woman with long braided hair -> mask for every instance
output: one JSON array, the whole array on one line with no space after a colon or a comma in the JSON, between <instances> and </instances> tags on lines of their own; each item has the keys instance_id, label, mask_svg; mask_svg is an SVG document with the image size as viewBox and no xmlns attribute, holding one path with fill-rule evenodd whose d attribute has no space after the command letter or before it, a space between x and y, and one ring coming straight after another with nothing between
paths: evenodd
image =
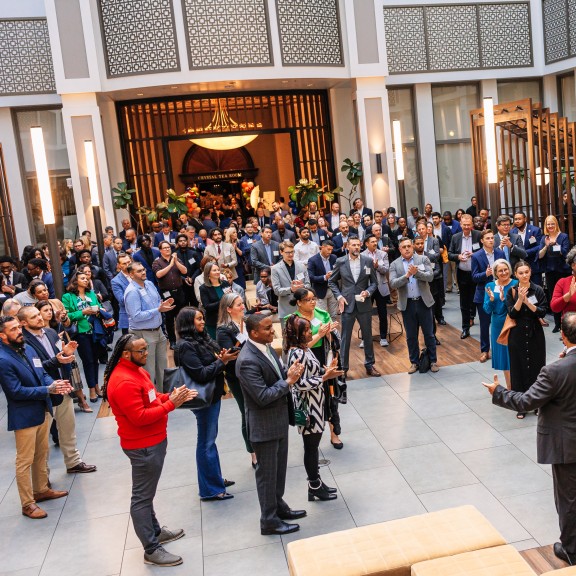
<instances>
[{"instance_id":1,"label":"woman with long braided hair","mask_svg":"<svg viewBox=\"0 0 576 576\"><path fill-rule=\"evenodd\" d=\"M130 511L135 531L144 548L144 562L160 566L174 566L182 563L182 558L170 553L163 548L163 544L180 538L185 534L182 529L172 531L160 526L154 511L153 502L162 470L167 448L167 422L169 413L197 395L197 390L189 390L182 386L168 394L158 393L148 373L144 368L148 353L148 345L145 339L128 333L119 339L107 364L104 379L104 393L109 402L117 422L121 446L132 464L132 494Z\"/></svg>"}]
</instances>

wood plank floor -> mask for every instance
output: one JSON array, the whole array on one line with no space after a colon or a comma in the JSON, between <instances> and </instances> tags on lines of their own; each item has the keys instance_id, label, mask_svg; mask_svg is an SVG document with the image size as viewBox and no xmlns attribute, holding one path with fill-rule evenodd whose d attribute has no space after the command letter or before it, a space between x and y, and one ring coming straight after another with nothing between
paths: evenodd
<instances>
[{"instance_id":1,"label":"wood plank floor","mask_svg":"<svg viewBox=\"0 0 576 576\"><path fill-rule=\"evenodd\" d=\"M526 550L519 552L522 556L530 565L533 570L539 575L549 571L556 570L567 567L566 563L556 557L554 554L552 545L545 546Z\"/></svg>"},{"instance_id":2,"label":"wood plank floor","mask_svg":"<svg viewBox=\"0 0 576 576\"><path fill-rule=\"evenodd\" d=\"M406 372L410 366L404 328L402 322L402 316L395 307L389 307L388 316L391 332L390 344L386 349L379 346L379 337L374 336L375 367L381 374L392 374ZM442 345L437 347L438 363L440 367L444 366L479 361L480 347L479 341L471 337L464 340L460 339L461 330L449 325L444 326L438 325L436 335ZM364 366L364 351L359 348L358 331L358 325L356 324L350 351L348 379L352 380L366 377ZM374 335L379 334L378 316L373 316L372 326ZM424 346L423 338L420 333L420 348Z\"/></svg>"}]
</instances>

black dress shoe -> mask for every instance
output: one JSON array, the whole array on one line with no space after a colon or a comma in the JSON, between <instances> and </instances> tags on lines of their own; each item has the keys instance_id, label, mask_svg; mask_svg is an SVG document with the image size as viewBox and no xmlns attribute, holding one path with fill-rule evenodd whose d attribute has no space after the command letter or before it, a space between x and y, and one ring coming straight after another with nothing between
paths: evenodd
<instances>
[{"instance_id":1,"label":"black dress shoe","mask_svg":"<svg viewBox=\"0 0 576 576\"><path fill-rule=\"evenodd\" d=\"M437 322L441 325L445 325L447 324L444 318L442 318Z\"/></svg>"},{"instance_id":2,"label":"black dress shoe","mask_svg":"<svg viewBox=\"0 0 576 576\"><path fill-rule=\"evenodd\" d=\"M565 550L563 546L560 542L556 542L553 546L555 556L562 560L571 566L576 565L576 554L570 554Z\"/></svg>"},{"instance_id":3,"label":"black dress shoe","mask_svg":"<svg viewBox=\"0 0 576 576\"><path fill-rule=\"evenodd\" d=\"M560 332L560 326L555 326L552 331L552 333L556 333Z\"/></svg>"},{"instance_id":4,"label":"black dress shoe","mask_svg":"<svg viewBox=\"0 0 576 576\"><path fill-rule=\"evenodd\" d=\"M441 343L437 337L435 337L435 343L438 347L439 345L440 347Z\"/></svg>"},{"instance_id":5,"label":"black dress shoe","mask_svg":"<svg viewBox=\"0 0 576 576\"><path fill-rule=\"evenodd\" d=\"M283 520L294 520L302 518L307 516L306 510L294 510L290 509L282 512L278 512L278 517Z\"/></svg>"},{"instance_id":6,"label":"black dress shoe","mask_svg":"<svg viewBox=\"0 0 576 576\"><path fill-rule=\"evenodd\" d=\"M284 535L298 531L301 527L297 524L289 524L285 522L281 522L283 523L279 526L271 528L261 528L261 535Z\"/></svg>"},{"instance_id":7,"label":"black dress shoe","mask_svg":"<svg viewBox=\"0 0 576 576\"><path fill-rule=\"evenodd\" d=\"M469 337L470 335L469 330L467 329L463 329L460 336L461 339L465 339Z\"/></svg>"}]
</instances>

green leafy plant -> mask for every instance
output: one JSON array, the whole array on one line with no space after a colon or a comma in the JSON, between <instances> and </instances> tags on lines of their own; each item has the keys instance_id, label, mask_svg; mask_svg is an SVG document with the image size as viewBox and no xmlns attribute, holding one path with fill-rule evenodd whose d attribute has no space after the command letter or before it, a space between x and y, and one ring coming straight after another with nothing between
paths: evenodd
<instances>
[{"instance_id":1,"label":"green leafy plant","mask_svg":"<svg viewBox=\"0 0 576 576\"><path fill-rule=\"evenodd\" d=\"M170 219L174 216L177 217L188 212L188 207L186 201L189 195L189 192L179 195L172 189L168 189L166 193L166 197L164 201L156 204L153 208L145 206L140 207L136 210L138 214L144 216L149 223L165 219Z\"/></svg>"},{"instance_id":2,"label":"green leafy plant","mask_svg":"<svg viewBox=\"0 0 576 576\"><path fill-rule=\"evenodd\" d=\"M134 205L133 196L137 191L134 189L129 189L126 182L119 182L112 190L114 207L118 209L129 209L128 207Z\"/></svg>"},{"instance_id":3,"label":"green leafy plant","mask_svg":"<svg viewBox=\"0 0 576 576\"><path fill-rule=\"evenodd\" d=\"M340 187L340 195L347 200L350 206L352 206L353 202L358 194L358 186L362 180L363 172L361 162L354 162L349 158L345 158L341 167L341 172L347 172L346 177L352 186L349 194L347 195L342 193L342 189Z\"/></svg>"},{"instance_id":4,"label":"green leafy plant","mask_svg":"<svg viewBox=\"0 0 576 576\"><path fill-rule=\"evenodd\" d=\"M302 177L296 185L287 187L292 202L294 202L301 207L306 207L311 202L318 202L318 198L322 195L326 201L331 202L334 198L334 194L340 191L340 186L332 191L325 191L326 186L320 187L319 188L317 180L313 178L309 180Z\"/></svg>"}]
</instances>

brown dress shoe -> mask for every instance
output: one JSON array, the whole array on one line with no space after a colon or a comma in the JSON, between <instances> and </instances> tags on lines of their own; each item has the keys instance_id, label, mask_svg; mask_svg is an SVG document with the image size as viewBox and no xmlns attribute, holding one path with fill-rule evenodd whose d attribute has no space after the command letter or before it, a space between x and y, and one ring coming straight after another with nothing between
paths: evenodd
<instances>
[{"instance_id":1,"label":"brown dress shoe","mask_svg":"<svg viewBox=\"0 0 576 576\"><path fill-rule=\"evenodd\" d=\"M372 367L368 367L366 368L366 372L368 376L376 377L380 377L381 375L373 366Z\"/></svg>"},{"instance_id":2,"label":"brown dress shoe","mask_svg":"<svg viewBox=\"0 0 576 576\"><path fill-rule=\"evenodd\" d=\"M22 508L22 514L32 519L41 519L47 517L48 514L42 509L34 503Z\"/></svg>"},{"instance_id":3,"label":"brown dress shoe","mask_svg":"<svg viewBox=\"0 0 576 576\"><path fill-rule=\"evenodd\" d=\"M413 374L417 372L418 370L418 365L417 365L413 363L410 367L408 371L408 374Z\"/></svg>"},{"instance_id":4,"label":"brown dress shoe","mask_svg":"<svg viewBox=\"0 0 576 576\"><path fill-rule=\"evenodd\" d=\"M487 352L482 352L480 358L480 362L483 363L487 361L489 357Z\"/></svg>"},{"instance_id":5,"label":"brown dress shoe","mask_svg":"<svg viewBox=\"0 0 576 576\"><path fill-rule=\"evenodd\" d=\"M36 502L40 502L48 500L57 499L68 495L68 491L60 491L49 489L41 493L34 494L34 498Z\"/></svg>"},{"instance_id":6,"label":"brown dress shoe","mask_svg":"<svg viewBox=\"0 0 576 576\"><path fill-rule=\"evenodd\" d=\"M432 363L430 367L430 371L434 373L437 373L439 370L440 369L437 363Z\"/></svg>"}]
</instances>

